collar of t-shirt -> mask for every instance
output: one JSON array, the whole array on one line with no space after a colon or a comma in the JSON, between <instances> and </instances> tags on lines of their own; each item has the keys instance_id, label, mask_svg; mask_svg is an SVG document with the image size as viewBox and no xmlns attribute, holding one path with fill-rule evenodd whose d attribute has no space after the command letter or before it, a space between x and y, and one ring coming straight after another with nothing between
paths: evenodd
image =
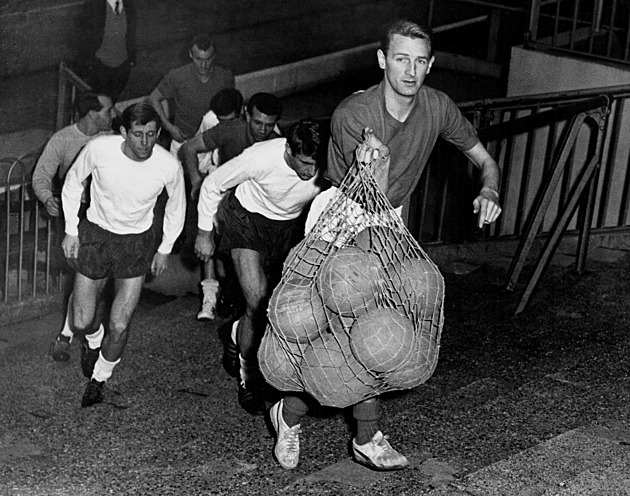
<instances>
[{"instance_id":1,"label":"collar of t-shirt","mask_svg":"<svg viewBox=\"0 0 630 496\"><path fill-rule=\"evenodd\" d=\"M124 3L123 0L107 0L108 5L109 5L114 12L115 12L116 4L117 1L119 1L121 12L124 7Z\"/></svg>"}]
</instances>

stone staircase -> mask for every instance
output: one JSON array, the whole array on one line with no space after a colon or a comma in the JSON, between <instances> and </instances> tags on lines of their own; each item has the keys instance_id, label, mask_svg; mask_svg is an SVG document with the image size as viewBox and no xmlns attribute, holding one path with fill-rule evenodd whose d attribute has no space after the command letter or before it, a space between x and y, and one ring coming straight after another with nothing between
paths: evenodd
<instances>
[{"instance_id":1,"label":"stone staircase","mask_svg":"<svg viewBox=\"0 0 630 496\"><path fill-rule=\"evenodd\" d=\"M603 421L568 431L547 441L476 471L459 480L450 482L425 494L433 496L514 496L625 495L630 494L630 430L626 424L614 421Z\"/></svg>"}]
</instances>

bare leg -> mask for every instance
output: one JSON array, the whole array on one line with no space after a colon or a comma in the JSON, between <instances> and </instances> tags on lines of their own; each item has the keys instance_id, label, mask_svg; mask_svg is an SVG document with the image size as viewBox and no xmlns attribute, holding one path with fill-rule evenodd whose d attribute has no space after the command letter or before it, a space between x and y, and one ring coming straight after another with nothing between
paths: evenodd
<instances>
[{"instance_id":1,"label":"bare leg","mask_svg":"<svg viewBox=\"0 0 630 496\"><path fill-rule=\"evenodd\" d=\"M97 309L99 305L103 289L107 281L106 278L95 280L89 278L77 272L75 276L73 291L71 298L71 304L69 304L70 318L71 325L74 332L78 332L83 335L92 333L98 328L99 322L95 324Z\"/></svg>"},{"instance_id":2,"label":"bare leg","mask_svg":"<svg viewBox=\"0 0 630 496\"><path fill-rule=\"evenodd\" d=\"M248 361L256 361L258 348L266 326L266 308L268 285L261 258L258 252L248 249L233 249L231 253L236 273L246 301L245 312L239 323L237 340L241 356Z\"/></svg>"},{"instance_id":3,"label":"bare leg","mask_svg":"<svg viewBox=\"0 0 630 496\"><path fill-rule=\"evenodd\" d=\"M110 314L109 328L104 339L101 352L106 361L114 362L121 357L128 339L129 331L129 324L138 303L141 293L144 276L124 279L115 279L114 298Z\"/></svg>"}]
</instances>

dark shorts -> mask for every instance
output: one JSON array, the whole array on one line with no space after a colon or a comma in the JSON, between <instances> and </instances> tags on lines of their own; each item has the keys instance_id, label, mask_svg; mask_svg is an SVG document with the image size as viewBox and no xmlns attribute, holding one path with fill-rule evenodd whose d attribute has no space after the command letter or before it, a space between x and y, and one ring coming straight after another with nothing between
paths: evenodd
<instances>
[{"instance_id":1,"label":"dark shorts","mask_svg":"<svg viewBox=\"0 0 630 496\"><path fill-rule=\"evenodd\" d=\"M273 220L259 214L250 212L242 206L233 192L221 202L217 215L218 225L218 252L228 253L232 250L240 248L249 249L260 253L265 269L272 269L281 266L290 250L301 238L303 223L301 218L290 220Z\"/></svg>"},{"instance_id":2,"label":"dark shorts","mask_svg":"<svg viewBox=\"0 0 630 496\"><path fill-rule=\"evenodd\" d=\"M79 238L80 244L78 258L74 259L67 259L69 264L78 272L91 279L102 279L110 276L119 279L133 278L145 275L149 271L154 252L154 236L152 228L142 233L121 235L112 233L85 219L79 222Z\"/></svg>"}]
</instances>

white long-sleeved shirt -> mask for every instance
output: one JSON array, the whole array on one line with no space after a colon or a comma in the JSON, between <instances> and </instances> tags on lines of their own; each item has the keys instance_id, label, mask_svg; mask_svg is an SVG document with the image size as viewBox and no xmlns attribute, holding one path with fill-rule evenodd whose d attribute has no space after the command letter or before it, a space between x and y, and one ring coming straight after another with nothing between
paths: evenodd
<instances>
[{"instance_id":1,"label":"white long-sleeved shirt","mask_svg":"<svg viewBox=\"0 0 630 496\"><path fill-rule=\"evenodd\" d=\"M168 152L157 144L154 148L152 155L144 161L135 161L125 155L122 150L124 140L123 136L107 136L94 139L85 146L68 172L62 191L62 202L65 218L65 228L67 235L78 235L78 212L83 188L82 181L91 175L90 204L86 215L89 220L107 231L118 234L135 234L144 232L151 227L153 220L153 210L159 195L165 188L168 194L163 225L163 236L158 251L164 254L170 253L173 245L183 228L185 213L185 197L183 172L176 159Z\"/></svg>"},{"instance_id":2,"label":"white long-sleeved shirt","mask_svg":"<svg viewBox=\"0 0 630 496\"><path fill-rule=\"evenodd\" d=\"M218 207L223 196L230 189L236 187L235 194L242 206L248 211L260 214L272 220L290 220L298 217L306 205L321 191L317 183L317 176L307 181L301 180L294 170L284 161L286 138L279 138L252 145L236 157L224 164L205 178L200 191L198 207L198 228L207 231L212 231Z\"/></svg>"}]
</instances>

